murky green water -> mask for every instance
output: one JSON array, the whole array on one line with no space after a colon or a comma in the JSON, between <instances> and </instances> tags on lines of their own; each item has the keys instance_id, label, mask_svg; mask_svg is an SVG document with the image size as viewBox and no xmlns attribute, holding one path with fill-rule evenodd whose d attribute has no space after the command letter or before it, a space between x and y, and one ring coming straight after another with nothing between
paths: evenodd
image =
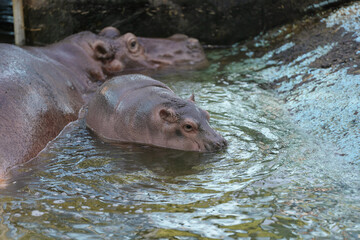
<instances>
[{"instance_id":1,"label":"murky green water","mask_svg":"<svg viewBox=\"0 0 360 240\"><path fill-rule=\"evenodd\" d=\"M266 62L235 59L224 61L230 55L237 53L238 48L228 50L217 50L208 53L213 63L209 69L200 72L178 73L156 77L165 82L180 96L186 98L194 91L198 105L210 112L212 126L222 133L229 143L229 147L222 152L203 154L170 150L136 145L113 145L101 142L85 128L83 120L76 122L39 157L22 168L23 174L0 193L0 239L185 239L196 239L309 238L360 238L360 189L359 164L337 158L330 145L303 133L293 125L280 99L273 93L258 86L264 80L256 77L256 71L265 66Z\"/></svg>"}]
</instances>

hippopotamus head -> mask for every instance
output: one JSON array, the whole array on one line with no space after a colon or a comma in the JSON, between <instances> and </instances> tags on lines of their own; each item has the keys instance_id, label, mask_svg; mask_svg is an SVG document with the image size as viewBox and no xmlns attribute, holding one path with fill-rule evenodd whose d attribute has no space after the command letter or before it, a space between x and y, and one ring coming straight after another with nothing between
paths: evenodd
<instances>
[{"instance_id":1,"label":"hippopotamus head","mask_svg":"<svg viewBox=\"0 0 360 240\"><path fill-rule=\"evenodd\" d=\"M105 74L113 76L126 73L137 73L145 71L162 69L166 68L187 69L196 69L205 67L208 63L202 47L197 39L187 37L186 35L176 34L168 38L149 38L137 37L131 33L127 33L123 35L114 27L106 27L98 34L99 38L91 44L95 57L104 63L104 70Z\"/></svg>"},{"instance_id":2,"label":"hippopotamus head","mask_svg":"<svg viewBox=\"0 0 360 240\"><path fill-rule=\"evenodd\" d=\"M205 152L221 149L227 145L226 140L209 125L209 113L196 106L193 98L186 100L180 98L174 94L172 90L162 83L149 77L137 74L132 74L114 78L104 83L89 103L86 118L86 123L89 128L106 141L115 142L130 142L139 143L174 149Z\"/></svg>"}]
</instances>

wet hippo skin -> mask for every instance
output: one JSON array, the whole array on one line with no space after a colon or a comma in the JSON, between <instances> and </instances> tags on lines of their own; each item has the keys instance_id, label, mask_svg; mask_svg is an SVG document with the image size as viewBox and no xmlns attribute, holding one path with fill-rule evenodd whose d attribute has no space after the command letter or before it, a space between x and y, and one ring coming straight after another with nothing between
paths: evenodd
<instances>
[{"instance_id":1,"label":"wet hippo skin","mask_svg":"<svg viewBox=\"0 0 360 240\"><path fill-rule=\"evenodd\" d=\"M208 112L201 109L195 105L194 95L189 100L184 100L175 95L172 90L162 83L149 77L138 74L133 74L113 78L102 85L93 98L90 100L86 117L86 125L99 136L106 141L113 142L126 142L139 143L174 149L205 152L217 150L225 147L227 143L223 137L210 127L209 123L210 117Z\"/></svg>"},{"instance_id":2,"label":"wet hippo skin","mask_svg":"<svg viewBox=\"0 0 360 240\"><path fill-rule=\"evenodd\" d=\"M50 140L54 139L67 124L77 118L80 108L86 103L101 83L114 76L132 72L138 72L171 68L192 68L203 67L207 62L199 42L195 39L189 38L184 35L175 35L166 39L138 38L130 33L121 35L117 29L110 27L104 29L97 35L90 32L82 32L71 36L57 43L44 47L26 47L22 48L7 44L0 44L0 179L5 179L9 169L18 164L23 163L35 157L46 145Z\"/></svg>"}]
</instances>

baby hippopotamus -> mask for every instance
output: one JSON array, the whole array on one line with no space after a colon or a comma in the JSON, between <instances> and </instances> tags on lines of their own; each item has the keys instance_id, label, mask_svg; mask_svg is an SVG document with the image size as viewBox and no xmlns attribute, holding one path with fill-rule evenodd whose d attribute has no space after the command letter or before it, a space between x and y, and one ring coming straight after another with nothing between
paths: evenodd
<instances>
[{"instance_id":1,"label":"baby hippopotamus","mask_svg":"<svg viewBox=\"0 0 360 240\"><path fill-rule=\"evenodd\" d=\"M117 77L103 84L89 103L86 118L86 125L99 136L106 141L113 142L128 142L145 144L162 147L190 151L195 151L204 152L218 150L226 146L227 142L220 134L210 127L209 122L210 117L208 112L201 109L195 105L193 96L186 100L182 99L175 95L173 91L163 83L146 76L136 74Z\"/></svg>"}]
</instances>

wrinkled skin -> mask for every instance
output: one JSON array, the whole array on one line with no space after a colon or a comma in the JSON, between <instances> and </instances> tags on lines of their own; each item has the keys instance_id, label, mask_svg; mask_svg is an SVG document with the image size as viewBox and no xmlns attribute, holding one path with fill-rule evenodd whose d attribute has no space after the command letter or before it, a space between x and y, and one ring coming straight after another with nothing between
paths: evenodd
<instances>
[{"instance_id":1,"label":"wrinkled skin","mask_svg":"<svg viewBox=\"0 0 360 240\"><path fill-rule=\"evenodd\" d=\"M129 142L145 144L168 148L190 151L198 151L202 152L218 150L227 145L225 139L210 127L209 122L209 114L195 105L194 99L184 100L175 95L166 85L149 77L137 74L133 74L115 78L103 84L89 103L86 119L87 126L99 136L106 141L115 142Z\"/></svg>"},{"instance_id":2,"label":"wrinkled skin","mask_svg":"<svg viewBox=\"0 0 360 240\"><path fill-rule=\"evenodd\" d=\"M130 72L139 72L182 67L196 68L204 66L207 62L200 45L196 40L178 35L168 39L154 39L136 38L131 32L121 36L117 29L109 27L104 29L97 35L90 32L82 32L71 36L57 43L44 47L26 47L22 48L7 44L0 44L0 180L8 178L7 173L14 166L34 158L46 145L50 141L55 138L68 123L77 119L80 108L89 100L95 91L103 82L112 77Z\"/></svg>"}]
</instances>

